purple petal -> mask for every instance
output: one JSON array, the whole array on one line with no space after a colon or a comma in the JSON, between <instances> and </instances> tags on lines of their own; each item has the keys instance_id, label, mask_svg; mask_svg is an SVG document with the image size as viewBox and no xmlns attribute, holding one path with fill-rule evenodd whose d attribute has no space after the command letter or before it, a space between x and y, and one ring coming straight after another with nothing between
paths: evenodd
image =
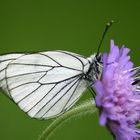
<instances>
[{"instance_id":1,"label":"purple petal","mask_svg":"<svg viewBox=\"0 0 140 140\"><path fill-rule=\"evenodd\" d=\"M111 46L110 52L108 58L108 63L111 63L116 61L119 56L119 48L116 46L115 45L113 40L111 40L111 44L110 42Z\"/></svg>"},{"instance_id":2,"label":"purple petal","mask_svg":"<svg viewBox=\"0 0 140 140\"><path fill-rule=\"evenodd\" d=\"M100 116L100 124L101 126L105 126L107 121L107 116L105 112L102 112Z\"/></svg>"}]
</instances>

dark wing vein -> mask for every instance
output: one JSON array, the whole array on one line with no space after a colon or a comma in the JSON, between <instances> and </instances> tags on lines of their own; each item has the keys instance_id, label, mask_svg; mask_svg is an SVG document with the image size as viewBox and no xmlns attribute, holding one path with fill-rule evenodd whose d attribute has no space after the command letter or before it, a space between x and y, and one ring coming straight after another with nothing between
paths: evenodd
<instances>
[{"instance_id":1,"label":"dark wing vein","mask_svg":"<svg viewBox=\"0 0 140 140\"><path fill-rule=\"evenodd\" d=\"M45 73L50 71L55 68L52 67L50 70L45 70L33 72L29 73L25 73L12 76L7 77L8 79L13 78L20 76L30 75L31 74L44 73L45 71Z\"/></svg>"},{"instance_id":2,"label":"dark wing vein","mask_svg":"<svg viewBox=\"0 0 140 140\"><path fill-rule=\"evenodd\" d=\"M37 64L33 64L19 63L13 63L10 65L23 65L27 66L25 65L32 66L37 66L50 67L57 68L61 67L73 70L78 71L82 72L81 71L81 70L76 69L64 66L63 65L59 66L53 66L47 65Z\"/></svg>"},{"instance_id":3,"label":"dark wing vein","mask_svg":"<svg viewBox=\"0 0 140 140\"><path fill-rule=\"evenodd\" d=\"M8 85L7 72L8 67L13 61L18 59L21 58L21 57L26 55L27 54L22 54L24 55L19 56L16 58L10 61L7 65L5 69L5 74L6 86L9 94L11 97L9 87Z\"/></svg>"},{"instance_id":4,"label":"dark wing vein","mask_svg":"<svg viewBox=\"0 0 140 140\"><path fill-rule=\"evenodd\" d=\"M44 95L34 106L27 111L27 114L29 112L35 107L48 95L57 85L56 83L47 93L47 94Z\"/></svg>"},{"instance_id":5,"label":"dark wing vein","mask_svg":"<svg viewBox=\"0 0 140 140\"><path fill-rule=\"evenodd\" d=\"M69 80L78 76L81 76L83 74L78 74L80 75L76 75L72 77L56 82L53 82L45 84L43 84L38 81L29 82L25 83L22 84L17 86L10 89L8 90L10 91L19 87L25 85L33 83L37 83L43 85L52 84L56 84ZM44 75L43 74L43 76L44 76Z\"/></svg>"},{"instance_id":6,"label":"dark wing vein","mask_svg":"<svg viewBox=\"0 0 140 140\"><path fill-rule=\"evenodd\" d=\"M21 86L30 84L35 83L37 83L43 85L41 83L34 81L32 82L28 82L17 86L10 89L9 90L10 92L15 89Z\"/></svg>"},{"instance_id":7,"label":"dark wing vein","mask_svg":"<svg viewBox=\"0 0 140 140\"><path fill-rule=\"evenodd\" d=\"M1 73L2 71L6 69L4 68L0 70Z\"/></svg>"},{"instance_id":8,"label":"dark wing vein","mask_svg":"<svg viewBox=\"0 0 140 140\"><path fill-rule=\"evenodd\" d=\"M71 87L70 85L70 88L57 100L47 111L43 114L42 118L56 105L67 93L67 91L68 93L70 89L78 82L81 77L77 79L72 85ZM66 88L68 85L65 87ZM61 92L61 91L60 90L60 92ZM54 96L54 98L55 98L55 97ZM62 112L62 111L61 110L61 112Z\"/></svg>"},{"instance_id":9,"label":"dark wing vein","mask_svg":"<svg viewBox=\"0 0 140 140\"><path fill-rule=\"evenodd\" d=\"M83 73L76 75L69 78L67 78L63 80L57 82L53 82L47 83L48 84L55 84L59 83L72 79L76 77L83 76ZM42 84L45 85L46 85L46 84Z\"/></svg>"},{"instance_id":10,"label":"dark wing vein","mask_svg":"<svg viewBox=\"0 0 140 140\"><path fill-rule=\"evenodd\" d=\"M39 85L39 86L27 95L17 102L17 104L18 104L29 96L39 89L42 85Z\"/></svg>"},{"instance_id":11,"label":"dark wing vein","mask_svg":"<svg viewBox=\"0 0 140 140\"><path fill-rule=\"evenodd\" d=\"M76 53L70 52L70 54L80 57L86 59L86 57L82 55ZM56 50L53 52L61 52L65 54L69 54L69 52L60 50Z\"/></svg>"},{"instance_id":12,"label":"dark wing vein","mask_svg":"<svg viewBox=\"0 0 140 140\"><path fill-rule=\"evenodd\" d=\"M38 66L49 67L53 67L49 65L37 64L32 64L20 63L11 63L11 65L23 65L27 66L25 65L32 66ZM55 67L60 67L58 66L52 66Z\"/></svg>"},{"instance_id":13,"label":"dark wing vein","mask_svg":"<svg viewBox=\"0 0 140 140\"><path fill-rule=\"evenodd\" d=\"M75 84L77 84L71 96L74 94L80 82L81 76L78 80L77 78L77 82L76 80L69 88L57 101L46 111L42 117L43 118L55 105L66 95ZM60 114L66 111L62 110L64 109L67 103L66 103L62 109L59 113ZM69 100L71 98L70 96Z\"/></svg>"},{"instance_id":14,"label":"dark wing vein","mask_svg":"<svg viewBox=\"0 0 140 140\"><path fill-rule=\"evenodd\" d=\"M39 113L40 113L41 110L46 106L47 106L48 103L52 100L65 88L75 80L76 78L73 79L73 80L69 82L64 86L57 92L56 93L47 103L43 106L42 107L35 115L35 116Z\"/></svg>"},{"instance_id":15,"label":"dark wing vein","mask_svg":"<svg viewBox=\"0 0 140 140\"><path fill-rule=\"evenodd\" d=\"M67 67L62 65L58 62L46 54L44 54L38 53L49 58L59 65L59 66L56 67L61 67L73 70L80 71L82 70L75 69L70 67ZM76 57L82 64L83 67L83 63L82 62L79 58ZM71 54L71 56L72 56L72 55ZM73 55L73 57L74 57L74 56Z\"/></svg>"},{"instance_id":16,"label":"dark wing vein","mask_svg":"<svg viewBox=\"0 0 140 140\"><path fill-rule=\"evenodd\" d=\"M77 89L77 88L79 85L81 81L80 78L73 92L67 101L62 110L62 112L65 112L65 108L73 96L75 92Z\"/></svg>"},{"instance_id":17,"label":"dark wing vein","mask_svg":"<svg viewBox=\"0 0 140 140\"><path fill-rule=\"evenodd\" d=\"M69 110L79 99L81 97L76 98L66 109L65 107L65 111Z\"/></svg>"},{"instance_id":18,"label":"dark wing vein","mask_svg":"<svg viewBox=\"0 0 140 140\"><path fill-rule=\"evenodd\" d=\"M80 60L82 59L80 59L77 57L75 57L77 56L70 53L64 52L62 50L62 53L66 54L75 58L80 61L80 62L82 65L82 70L84 70L84 63Z\"/></svg>"},{"instance_id":19,"label":"dark wing vein","mask_svg":"<svg viewBox=\"0 0 140 140\"><path fill-rule=\"evenodd\" d=\"M52 60L60 66L61 66L61 64L49 56L45 54L39 53L41 55L47 57Z\"/></svg>"}]
</instances>

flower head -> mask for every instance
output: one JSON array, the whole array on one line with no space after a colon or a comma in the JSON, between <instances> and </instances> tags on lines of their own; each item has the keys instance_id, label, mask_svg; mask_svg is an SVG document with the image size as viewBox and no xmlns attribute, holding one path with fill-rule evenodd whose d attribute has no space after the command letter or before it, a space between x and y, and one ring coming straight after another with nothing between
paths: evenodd
<instances>
[{"instance_id":1,"label":"flower head","mask_svg":"<svg viewBox=\"0 0 140 140\"><path fill-rule=\"evenodd\" d=\"M123 46L120 50L116 45L115 47L114 42L115 41L111 40L111 49L109 54L104 54L103 57L103 71L101 79L96 81L94 85L94 87L97 93L96 99L95 99L97 107L101 108L100 109L100 124L103 125L107 125L109 129L112 133L114 136L116 140L138 140L138 137L140 137L140 131L137 127L136 129L136 125L140 120L140 98L139 81L140 81L138 76L139 68L133 68L133 64L130 60L130 56L128 56L129 49L124 47Z\"/></svg>"}]
</instances>

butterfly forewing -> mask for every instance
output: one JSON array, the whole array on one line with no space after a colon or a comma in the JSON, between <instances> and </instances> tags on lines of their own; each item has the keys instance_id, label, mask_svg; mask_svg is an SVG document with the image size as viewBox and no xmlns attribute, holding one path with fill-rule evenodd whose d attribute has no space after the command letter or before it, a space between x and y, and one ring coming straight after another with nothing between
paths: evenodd
<instances>
[{"instance_id":1,"label":"butterfly forewing","mask_svg":"<svg viewBox=\"0 0 140 140\"><path fill-rule=\"evenodd\" d=\"M12 54L0 56L0 85L7 93L18 105L23 111L28 113L29 116L40 119L46 119L54 117L59 115L71 108L80 97L87 87L87 81L83 79L86 72L87 72L90 66L89 61L84 57L74 53L63 51L47 51L49 52L44 52L28 54Z\"/></svg>"}]
</instances>

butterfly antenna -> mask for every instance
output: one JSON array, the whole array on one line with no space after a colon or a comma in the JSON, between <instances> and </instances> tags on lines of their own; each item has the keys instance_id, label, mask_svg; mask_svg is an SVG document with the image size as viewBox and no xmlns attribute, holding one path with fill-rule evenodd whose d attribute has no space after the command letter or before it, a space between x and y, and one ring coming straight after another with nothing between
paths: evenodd
<instances>
[{"instance_id":1,"label":"butterfly antenna","mask_svg":"<svg viewBox=\"0 0 140 140\"><path fill-rule=\"evenodd\" d=\"M107 23L104 31L100 42L98 48L97 52L96 57L99 55L101 46L105 36L108 30L114 22L112 19L111 21Z\"/></svg>"}]
</instances>

